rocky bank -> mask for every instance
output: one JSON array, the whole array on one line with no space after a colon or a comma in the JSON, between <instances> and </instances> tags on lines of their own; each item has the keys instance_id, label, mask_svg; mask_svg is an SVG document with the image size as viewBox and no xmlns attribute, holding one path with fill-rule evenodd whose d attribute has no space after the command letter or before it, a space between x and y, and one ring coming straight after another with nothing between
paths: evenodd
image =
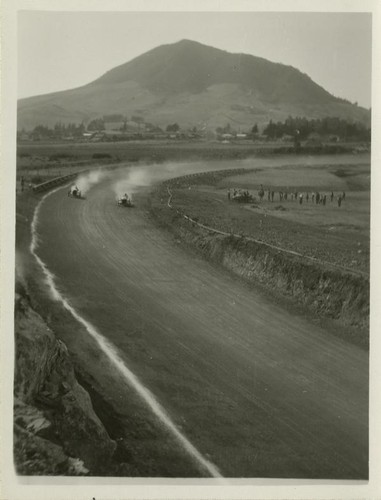
<instances>
[{"instance_id":1,"label":"rocky bank","mask_svg":"<svg viewBox=\"0 0 381 500\"><path fill-rule=\"evenodd\" d=\"M15 305L15 370L14 393L14 461L17 472L22 475L93 475L106 473L105 468L109 469L116 446L115 442L111 439L93 409L89 395L77 381L72 363L65 345L57 339L40 316L32 308L25 287L17 283Z\"/></svg>"}]
</instances>

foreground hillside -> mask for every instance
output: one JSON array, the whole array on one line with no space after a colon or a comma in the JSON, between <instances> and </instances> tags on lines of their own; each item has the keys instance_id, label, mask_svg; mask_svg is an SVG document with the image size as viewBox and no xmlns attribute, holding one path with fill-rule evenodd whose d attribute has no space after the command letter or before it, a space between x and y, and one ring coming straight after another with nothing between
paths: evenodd
<instances>
[{"instance_id":1,"label":"foreground hillside","mask_svg":"<svg viewBox=\"0 0 381 500\"><path fill-rule=\"evenodd\" d=\"M162 127L174 122L184 126L203 126L211 130L230 122L239 128L251 127L254 123L263 124L270 120L285 120L289 115L316 118L327 116L336 116L369 124L371 112L332 95L297 69L246 54L233 54L187 40L183 40L177 43L158 47L108 72L93 82L80 88L40 96L21 99L18 104L18 128L30 129L39 124L51 126L58 122L87 122L104 115L118 113L141 116L146 121Z\"/></svg>"}]
</instances>

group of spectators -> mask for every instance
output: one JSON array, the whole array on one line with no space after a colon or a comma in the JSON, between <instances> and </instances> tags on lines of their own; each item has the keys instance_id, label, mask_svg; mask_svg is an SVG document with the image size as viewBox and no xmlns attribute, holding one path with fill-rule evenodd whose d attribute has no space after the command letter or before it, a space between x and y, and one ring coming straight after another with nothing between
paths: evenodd
<instances>
[{"instance_id":1,"label":"group of spectators","mask_svg":"<svg viewBox=\"0 0 381 500\"><path fill-rule=\"evenodd\" d=\"M296 190L292 192L284 191L276 191L269 189L265 191L261 184L258 195L261 202L267 193L267 199L269 202L273 202L276 195L280 202L289 200L297 202L302 205L304 201L307 203L311 202L311 203L325 206L328 199L332 204L335 200L340 208L342 203L345 200L346 196L345 190L335 195L332 190L330 194L324 193L320 193L319 191L309 192L299 192ZM248 190L234 189L233 194L229 188L228 193L228 200L236 198L238 196L244 196L249 198L250 194Z\"/></svg>"},{"instance_id":2,"label":"group of spectators","mask_svg":"<svg viewBox=\"0 0 381 500\"><path fill-rule=\"evenodd\" d=\"M325 193L320 193L319 191L311 192L313 193L307 192L306 193L295 191L290 193L282 191L278 191L278 197L279 201L286 201L289 199L297 202L302 205L304 201L308 203L311 199L311 203L319 205L320 204L326 206L328 198L332 204L336 198L338 207L341 207L342 202L345 200L346 195L345 191L342 192L335 195L333 191L328 195ZM274 200L275 192L269 189L267 192L267 197L268 201L273 202Z\"/></svg>"}]
</instances>

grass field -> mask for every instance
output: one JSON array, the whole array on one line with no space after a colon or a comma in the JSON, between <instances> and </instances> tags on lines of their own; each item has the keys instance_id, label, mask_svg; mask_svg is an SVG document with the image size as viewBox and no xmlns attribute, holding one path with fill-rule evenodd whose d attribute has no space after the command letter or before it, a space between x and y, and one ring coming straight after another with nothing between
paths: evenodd
<instances>
[{"instance_id":1,"label":"grass field","mask_svg":"<svg viewBox=\"0 0 381 500\"><path fill-rule=\"evenodd\" d=\"M192 180L173 189L173 205L183 213L205 224L227 232L253 237L281 247L315 257L328 262L368 272L369 267L370 219L370 165L362 163L357 165L286 166L251 170L244 174L220 178L205 175L200 177L193 185ZM254 202L245 204L228 201L227 189L247 189L254 198ZM311 194L318 191L322 195L327 194L326 205L312 203ZM296 191L304 195L302 205L290 196ZM261 183L266 191L262 201L259 200L258 193ZM339 208L337 198L345 191L345 199ZM274 201L268 201L268 190L274 191ZM279 191L288 193L287 199L280 200ZM335 194L331 203L330 192ZM310 201L305 201L308 192Z\"/></svg>"}]
</instances>

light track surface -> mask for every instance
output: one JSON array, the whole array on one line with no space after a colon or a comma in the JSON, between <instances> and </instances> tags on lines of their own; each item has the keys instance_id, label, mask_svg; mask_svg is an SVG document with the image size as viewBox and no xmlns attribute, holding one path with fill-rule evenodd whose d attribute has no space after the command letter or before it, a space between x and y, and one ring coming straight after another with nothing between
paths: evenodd
<instances>
[{"instance_id":1,"label":"light track surface","mask_svg":"<svg viewBox=\"0 0 381 500\"><path fill-rule=\"evenodd\" d=\"M196 256L185 252L170 236L154 226L142 209L123 209L116 206L110 180L105 180L90 190L85 201L68 199L65 190L52 194L41 207L39 231L40 243L38 253L57 278L57 282L76 310L116 346L125 363L151 391L185 435L227 477L362 478L367 478L368 444L368 353L329 334L309 321L293 314Z\"/></svg>"}]
</instances>

